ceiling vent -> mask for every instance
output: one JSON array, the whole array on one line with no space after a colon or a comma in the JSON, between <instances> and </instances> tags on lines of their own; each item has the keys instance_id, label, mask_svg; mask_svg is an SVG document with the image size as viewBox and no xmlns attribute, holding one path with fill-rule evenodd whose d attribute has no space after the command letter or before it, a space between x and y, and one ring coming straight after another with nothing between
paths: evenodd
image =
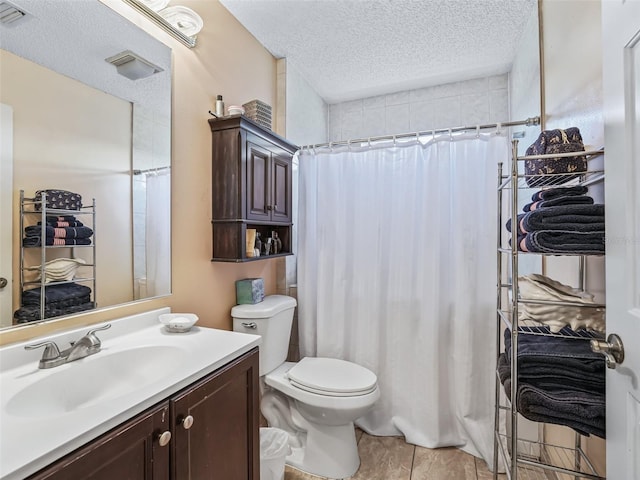
<instances>
[{"instance_id":1,"label":"ceiling vent","mask_svg":"<svg viewBox=\"0 0 640 480\"><path fill-rule=\"evenodd\" d=\"M5 1L0 1L0 25L7 26L14 26L23 21L28 17L26 13L10 3Z\"/></svg>"},{"instance_id":2,"label":"ceiling vent","mask_svg":"<svg viewBox=\"0 0 640 480\"><path fill-rule=\"evenodd\" d=\"M104 60L116 66L118 73L132 80L136 80L147 77L156 73L164 71L162 68L152 63L129 50L127 50Z\"/></svg>"}]
</instances>

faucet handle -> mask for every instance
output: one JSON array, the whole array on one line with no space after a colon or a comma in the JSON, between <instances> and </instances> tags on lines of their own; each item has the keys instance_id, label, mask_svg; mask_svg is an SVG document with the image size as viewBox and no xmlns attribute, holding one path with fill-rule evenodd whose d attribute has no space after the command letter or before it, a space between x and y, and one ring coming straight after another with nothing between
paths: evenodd
<instances>
[{"instance_id":1,"label":"faucet handle","mask_svg":"<svg viewBox=\"0 0 640 480\"><path fill-rule=\"evenodd\" d=\"M45 347L45 349L39 363L39 368L49 368L57 365L64 361L64 359L61 355L56 343L51 341L41 342L41 343L27 345L23 348L26 350L33 350L41 347Z\"/></svg>"},{"instance_id":2,"label":"faucet handle","mask_svg":"<svg viewBox=\"0 0 640 480\"><path fill-rule=\"evenodd\" d=\"M101 344L101 342L99 338L95 335L96 332L104 330L111 328L111 324L107 324L97 328L89 330L85 336L90 342L93 348L94 347L99 348Z\"/></svg>"}]
</instances>

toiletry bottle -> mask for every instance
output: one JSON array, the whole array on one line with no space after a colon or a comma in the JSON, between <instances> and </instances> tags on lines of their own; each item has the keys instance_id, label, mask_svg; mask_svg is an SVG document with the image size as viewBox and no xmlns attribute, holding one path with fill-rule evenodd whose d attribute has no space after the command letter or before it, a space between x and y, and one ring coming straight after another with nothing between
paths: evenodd
<instances>
[{"instance_id":1,"label":"toiletry bottle","mask_svg":"<svg viewBox=\"0 0 640 480\"><path fill-rule=\"evenodd\" d=\"M217 95L216 106L215 111L216 109L216 116L220 117L224 116L224 104L222 95Z\"/></svg>"},{"instance_id":2,"label":"toiletry bottle","mask_svg":"<svg viewBox=\"0 0 640 480\"><path fill-rule=\"evenodd\" d=\"M254 247L254 256L256 257L260 256L260 253L262 249L262 243L260 239L260 232L256 232L256 237Z\"/></svg>"}]
</instances>

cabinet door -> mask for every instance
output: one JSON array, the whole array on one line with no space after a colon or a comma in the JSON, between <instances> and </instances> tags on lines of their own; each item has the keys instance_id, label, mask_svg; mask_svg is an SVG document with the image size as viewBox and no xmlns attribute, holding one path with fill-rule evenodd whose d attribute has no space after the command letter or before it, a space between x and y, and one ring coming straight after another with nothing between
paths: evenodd
<instances>
[{"instance_id":1,"label":"cabinet door","mask_svg":"<svg viewBox=\"0 0 640 480\"><path fill-rule=\"evenodd\" d=\"M269 183L270 181L270 174L271 152L248 141L247 144L247 220L267 221L271 219L271 203Z\"/></svg>"},{"instance_id":2,"label":"cabinet door","mask_svg":"<svg viewBox=\"0 0 640 480\"><path fill-rule=\"evenodd\" d=\"M178 480L259 480L259 430L258 407L258 350L254 349L177 396L171 402L171 417L174 433L172 456L172 478Z\"/></svg>"},{"instance_id":3,"label":"cabinet door","mask_svg":"<svg viewBox=\"0 0 640 480\"><path fill-rule=\"evenodd\" d=\"M272 218L273 222L291 223L292 217L292 209L291 205L292 199L292 179L291 175L292 165L291 156L287 154L280 155L272 154L272 198L273 203Z\"/></svg>"},{"instance_id":4,"label":"cabinet door","mask_svg":"<svg viewBox=\"0 0 640 480\"><path fill-rule=\"evenodd\" d=\"M165 402L84 446L29 478L29 480L61 480L80 479L103 480L169 480L170 444L161 447L158 439L162 433L169 430L169 404Z\"/></svg>"}]
</instances>

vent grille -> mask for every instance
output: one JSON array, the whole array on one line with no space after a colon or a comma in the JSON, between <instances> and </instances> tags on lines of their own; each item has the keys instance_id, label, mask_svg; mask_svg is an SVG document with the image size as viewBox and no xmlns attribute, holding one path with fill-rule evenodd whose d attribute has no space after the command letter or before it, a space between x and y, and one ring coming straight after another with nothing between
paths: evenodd
<instances>
[{"instance_id":1,"label":"vent grille","mask_svg":"<svg viewBox=\"0 0 640 480\"><path fill-rule=\"evenodd\" d=\"M11 24L25 17L26 13L22 11L13 5L9 3L4 1L0 1L0 24L6 25Z\"/></svg>"}]
</instances>

